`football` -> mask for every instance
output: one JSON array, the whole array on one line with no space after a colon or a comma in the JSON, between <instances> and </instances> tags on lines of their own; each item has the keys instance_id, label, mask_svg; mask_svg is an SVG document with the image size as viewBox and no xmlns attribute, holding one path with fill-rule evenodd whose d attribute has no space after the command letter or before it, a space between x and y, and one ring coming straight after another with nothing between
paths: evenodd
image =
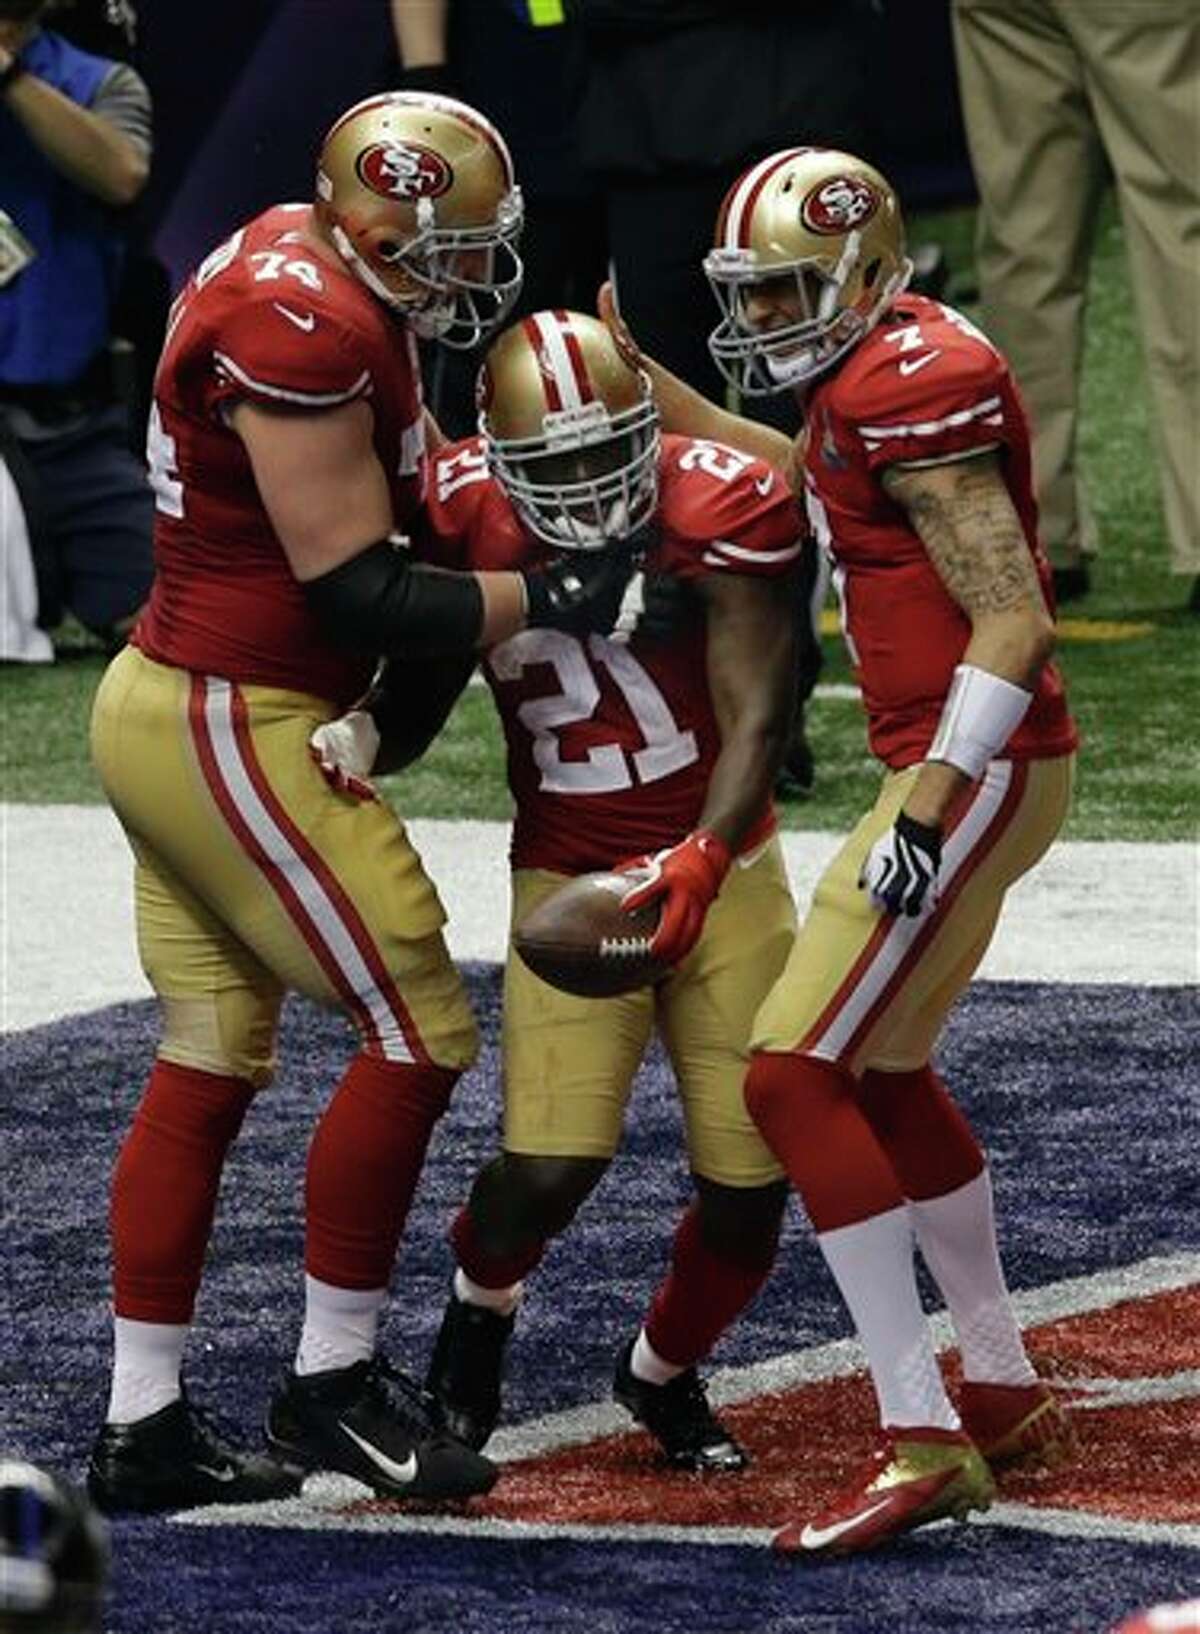
<instances>
[{"instance_id":1,"label":"football","mask_svg":"<svg viewBox=\"0 0 1200 1634\"><path fill-rule=\"evenodd\" d=\"M542 980L563 991L582 997L611 997L652 983L668 972L650 953L649 943L658 923L660 905L656 903L627 914L621 907L621 899L639 879L631 873L592 872L574 878L540 902L514 932L514 946L525 964Z\"/></svg>"}]
</instances>

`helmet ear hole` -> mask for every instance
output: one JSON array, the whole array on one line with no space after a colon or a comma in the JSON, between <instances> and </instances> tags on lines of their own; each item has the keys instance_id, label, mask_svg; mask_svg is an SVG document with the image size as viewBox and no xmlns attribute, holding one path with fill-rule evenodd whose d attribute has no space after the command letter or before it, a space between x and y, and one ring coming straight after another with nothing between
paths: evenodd
<instances>
[{"instance_id":1,"label":"helmet ear hole","mask_svg":"<svg viewBox=\"0 0 1200 1634\"><path fill-rule=\"evenodd\" d=\"M866 289L873 288L878 278L882 265L881 259L876 258L865 269L863 282Z\"/></svg>"}]
</instances>

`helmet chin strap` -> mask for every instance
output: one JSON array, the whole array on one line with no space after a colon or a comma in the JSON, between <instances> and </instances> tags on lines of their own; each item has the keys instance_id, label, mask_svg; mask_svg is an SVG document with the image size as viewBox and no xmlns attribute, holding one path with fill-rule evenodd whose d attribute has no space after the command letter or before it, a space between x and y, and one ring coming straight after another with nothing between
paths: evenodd
<instances>
[{"instance_id":1,"label":"helmet chin strap","mask_svg":"<svg viewBox=\"0 0 1200 1634\"><path fill-rule=\"evenodd\" d=\"M336 222L332 224L331 235L335 247L342 258L358 278L382 301L394 310L405 312L403 301L394 291L390 290L366 260L357 252L345 231Z\"/></svg>"}]
</instances>

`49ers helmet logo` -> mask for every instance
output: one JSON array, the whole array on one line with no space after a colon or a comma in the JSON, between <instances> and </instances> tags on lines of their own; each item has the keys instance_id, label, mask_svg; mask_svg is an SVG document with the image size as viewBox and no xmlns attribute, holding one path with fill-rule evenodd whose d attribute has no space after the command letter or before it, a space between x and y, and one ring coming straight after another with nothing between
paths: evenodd
<instances>
[{"instance_id":1,"label":"49ers helmet logo","mask_svg":"<svg viewBox=\"0 0 1200 1634\"><path fill-rule=\"evenodd\" d=\"M804 226L814 233L828 235L846 233L868 221L878 210L880 201L876 191L863 179L850 176L838 176L825 181L811 189L802 203L800 213Z\"/></svg>"},{"instance_id":2,"label":"49ers helmet logo","mask_svg":"<svg viewBox=\"0 0 1200 1634\"><path fill-rule=\"evenodd\" d=\"M436 150L420 144L392 142L372 144L359 154L356 163L356 172L365 186L383 197L407 201L440 196L449 189L453 181L453 172L449 164Z\"/></svg>"}]
</instances>

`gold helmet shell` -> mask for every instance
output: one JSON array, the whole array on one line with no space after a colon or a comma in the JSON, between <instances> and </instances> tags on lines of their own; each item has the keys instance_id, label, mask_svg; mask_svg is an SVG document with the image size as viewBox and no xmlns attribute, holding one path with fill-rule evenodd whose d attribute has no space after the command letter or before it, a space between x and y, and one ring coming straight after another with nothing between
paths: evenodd
<instances>
[{"instance_id":1,"label":"gold helmet shell","mask_svg":"<svg viewBox=\"0 0 1200 1634\"><path fill-rule=\"evenodd\" d=\"M859 342L909 281L913 267L906 255L903 221L894 189L874 167L850 154L830 149L795 147L776 152L747 169L727 192L717 219L713 247L703 266L724 317L709 338L709 349L719 370L744 396L765 395L806 383L829 369ZM747 298L754 288L777 280L788 281L789 320L769 328L756 328L747 319Z\"/></svg>"},{"instance_id":2,"label":"gold helmet shell","mask_svg":"<svg viewBox=\"0 0 1200 1634\"><path fill-rule=\"evenodd\" d=\"M516 247L523 222L523 206L506 143L485 115L454 99L429 93L397 92L368 97L345 112L326 134L317 164L315 218L350 268L378 298L402 314L418 334L457 349L473 347L505 317L519 291L524 270Z\"/></svg>"},{"instance_id":3,"label":"gold helmet shell","mask_svg":"<svg viewBox=\"0 0 1200 1634\"><path fill-rule=\"evenodd\" d=\"M605 324L592 316L564 310L544 310L516 322L492 343L478 379L479 424L491 469L526 525L536 536L558 548L589 550L632 536L651 519L658 502L659 421L649 377L622 354Z\"/></svg>"}]
</instances>

